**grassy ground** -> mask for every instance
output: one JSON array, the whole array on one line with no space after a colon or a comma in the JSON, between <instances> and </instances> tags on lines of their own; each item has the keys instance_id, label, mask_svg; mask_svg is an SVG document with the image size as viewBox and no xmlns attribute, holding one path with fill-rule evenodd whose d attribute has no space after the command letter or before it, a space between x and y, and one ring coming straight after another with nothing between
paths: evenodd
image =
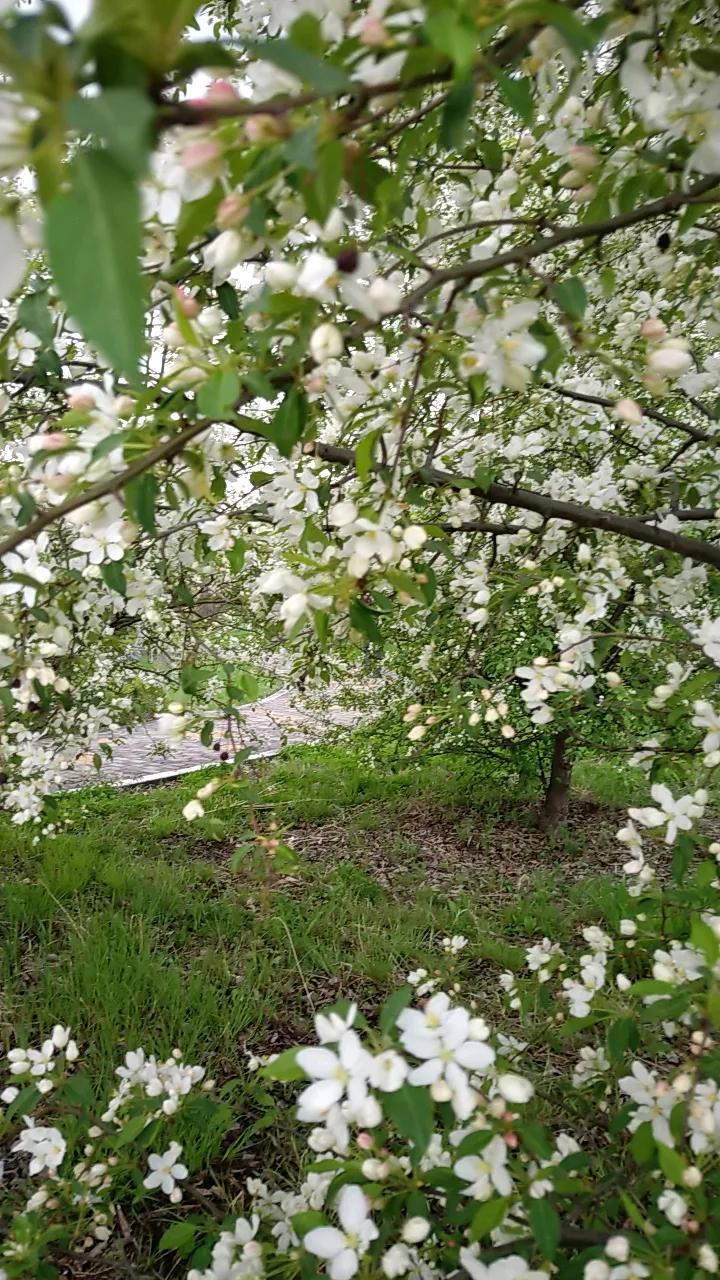
<instances>
[{"instance_id":1,"label":"grassy ground","mask_svg":"<svg viewBox=\"0 0 720 1280\"><path fill-rule=\"evenodd\" d=\"M222 1079L243 1072L245 1050L268 1053L308 1033L312 1011L344 994L372 1008L412 966L431 965L438 936L461 931L471 939L466 961L493 1003L497 972L522 960L520 946L544 934L565 941L600 910L619 917L620 903L607 874L617 863L617 803L628 799L624 779L588 768L580 780L613 809L585 795L558 841L550 846L521 806L501 809L496 796L484 794L478 768L450 759L391 774L373 773L341 749L298 749L266 769L259 781L259 817L275 813L299 855L299 869L279 879L265 905L247 866L231 871L233 851L246 832L246 805L223 791L208 808L209 816L189 826L181 816L182 805L198 788L198 773L175 786L143 792L86 791L64 798L65 833L34 847L28 834L6 825L0 831L1 906L0 1037L7 1048L14 1039L37 1041L55 1021L70 1022L86 1049L90 1067L108 1083L121 1053L140 1044L166 1055L177 1043L189 1060L205 1062Z\"/></svg>"},{"instance_id":2,"label":"grassy ground","mask_svg":"<svg viewBox=\"0 0 720 1280\"><path fill-rule=\"evenodd\" d=\"M257 820L266 831L273 816L299 859L264 894L248 859L235 866L235 850L248 838L248 796L222 790L207 805L207 816L189 825L180 810L212 770L194 774L174 785L140 792L93 788L60 798L58 837L34 845L32 834L0 821L0 1049L40 1041L56 1021L71 1024L100 1097L111 1091L114 1069L126 1051L141 1046L165 1058L178 1045L186 1061L203 1063L219 1082L223 1106L203 1128L176 1129L195 1183L209 1189L217 1204L237 1204L248 1174L292 1182L300 1153L286 1100L269 1101L257 1076L247 1070L247 1054L276 1052L310 1037L313 1011L345 996L371 1015L413 967L436 968L440 938L461 931L470 939L456 966L464 997L473 992L486 1019L512 1030L497 981L500 971L522 965L524 946L547 935L567 946L579 941L583 924L604 919L615 928L624 912L626 892L615 876L623 854L614 837L627 804L635 800L627 775L588 763L578 766L569 823L551 842L540 833L528 802L483 781L482 764L446 757L403 768L368 768L348 748L294 748L268 765L250 782ZM148 1260L169 1220L166 1204L132 1218L132 1256ZM553 1113L552 1080L567 1045L542 1046L536 1072L548 1080L548 1119ZM580 1134L586 1121L581 1096L572 1096L564 1109ZM120 1277L109 1253L93 1280ZM162 1258L148 1275L175 1275Z\"/></svg>"}]
</instances>

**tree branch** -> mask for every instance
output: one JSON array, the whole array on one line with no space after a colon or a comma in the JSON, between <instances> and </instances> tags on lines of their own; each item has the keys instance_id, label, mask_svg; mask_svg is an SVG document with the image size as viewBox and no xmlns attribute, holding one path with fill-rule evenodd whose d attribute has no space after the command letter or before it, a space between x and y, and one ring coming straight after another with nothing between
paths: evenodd
<instances>
[{"instance_id":1,"label":"tree branch","mask_svg":"<svg viewBox=\"0 0 720 1280\"><path fill-rule=\"evenodd\" d=\"M714 435L657 410L649 408L644 405L638 404L645 416L667 427L684 432L698 442L706 442L714 439ZM609 409L614 409L617 402L609 398L575 391L547 382L542 384L544 388L559 396L579 402L593 404Z\"/></svg>"},{"instance_id":2,"label":"tree branch","mask_svg":"<svg viewBox=\"0 0 720 1280\"><path fill-rule=\"evenodd\" d=\"M548 519L559 519L584 528L591 528L620 535L642 543L647 543L684 556L698 563L704 563L720 569L720 547L680 534L657 528L641 519L601 509L596 509L531 491L493 482L485 486L472 485L468 478L432 468L421 468L415 478L415 482L435 488L448 488L469 493L506 507L532 511ZM314 454L326 461L353 467L355 457L353 449L319 443L314 446Z\"/></svg>"},{"instance_id":3,"label":"tree branch","mask_svg":"<svg viewBox=\"0 0 720 1280\"><path fill-rule=\"evenodd\" d=\"M614 232L675 211L689 204L705 201L706 196L720 183L720 175L711 175L696 183L688 192L676 191L632 210L598 222L579 223L563 228L522 245L515 246L486 259L470 260L435 271L430 278L406 296L398 310L399 315L412 312L424 297L442 284L451 281L469 282L503 266L527 262L565 244L581 239L600 239Z\"/></svg>"},{"instance_id":4,"label":"tree branch","mask_svg":"<svg viewBox=\"0 0 720 1280\"><path fill-rule=\"evenodd\" d=\"M131 480L142 474L158 462L170 459L180 453L196 437L213 425L211 420L201 419L188 425L176 435L165 440L132 463L121 472L97 482L80 493L55 506L43 509L23 526L19 526L15 531L0 542L0 558L27 540L34 538L48 526L64 516L107 495L120 492Z\"/></svg>"}]
</instances>

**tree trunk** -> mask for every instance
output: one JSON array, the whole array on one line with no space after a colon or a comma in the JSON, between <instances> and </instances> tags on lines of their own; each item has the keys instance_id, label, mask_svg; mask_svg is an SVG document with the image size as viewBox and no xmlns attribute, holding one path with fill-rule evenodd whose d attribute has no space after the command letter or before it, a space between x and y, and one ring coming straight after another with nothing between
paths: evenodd
<instances>
[{"instance_id":1,"label":"tree trunk","mask_svg":"<svg viewBox=\"0 0 720 1280\"><path fill-rule=\"evenodd\" d=\"M547 785L543 806L540 817L540 825L543 830L552 831L567 819L573 762L568 752L570 733L564 730L557 733L554 740L550 777Z\"/></svg>"}]
</instances>

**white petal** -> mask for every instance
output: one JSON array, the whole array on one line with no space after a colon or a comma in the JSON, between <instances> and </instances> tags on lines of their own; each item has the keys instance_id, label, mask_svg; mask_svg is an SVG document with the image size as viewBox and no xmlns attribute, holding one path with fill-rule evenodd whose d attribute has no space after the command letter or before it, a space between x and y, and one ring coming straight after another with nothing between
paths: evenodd
<instances>
[{"instance_id":1,"label":"white petal","mask_svg":"<svg viewBox=\"0 0 720 1280\"><path fill-rule=\"evenodd\" d=\"M347 1248L343 1252L333 1259L328 1268L329 1275L332 1280L349 1280L357 1273L359 1266L358 1255L354 1250Z\"/></svg>"},{"instance_id":2,"label":"white petal","mask_svg":"<svg viewBox=\"0 0 720 1280\"><path fill-rule=\"evenodd\" d=\"M495 1060L495 1052L491 1047L482 1042L467 1041L456 1050L456 1061L463 1067L470 1069L481 1070L486 1068Z\"/></svg>"},{"instance_id":3,"label":"white petal","mask_svg":"<svg viewBox=\"0 0 720 1280\"><path fill-rule=\"evenodd\" d=\"M306 1074L312 1078L321 1080L330 1078L338 1067L338 1057L331 1051L321 1047L309 1047L300 1050L296 1057L297 1063Z\"/></svg>"},{"instance_id":4,"label":"white petal","mask_svg":"<svg viewBox=\"0 0 720 1280\"><path fill-rule=\"evenodd\" d=\"M332 1259L345 1249L345 1236L335 1227L320 1227L312 1230L303 1238L304 1247L310 1252L323 1259Z\"/></svg>"},{"instance_id":5,"label":"white petal","mask_svg":"<svg viewBox=\"0 0 720 1280\"><path fill-rule=\"evenodd\" d=\"M368 1202L360 1187L352 1184L342 1188L337 1197L337 1211L340 1222L347 1233L356 1232L368 1215Z\"/></svg>"},{"instance_id":6,"label":"white petal","mask_svg":"<svg viewBox=\"0 0 720 1280\"><path fill-rule=\"evenodd\" d=\"M410 1084L415 1085L430 1085L442 1075L443 1065L440 1059L435 1058L429 1060L411 1071L408 1077Z\"/></svg>"},{"instance_id":7,"label":"white petal","mask_svg":"<svg viewBox=\"0 0 720 1280\"><path fill-rule=\"evenodd\" d=\"M338 1102L343 1095L343 1085L337 1080L321 1080L314 1083L302 1092L298 1100L298 1118L305 1121L313 1121L322 1120L333 1105Z\"/></svg>"}]
</instances>

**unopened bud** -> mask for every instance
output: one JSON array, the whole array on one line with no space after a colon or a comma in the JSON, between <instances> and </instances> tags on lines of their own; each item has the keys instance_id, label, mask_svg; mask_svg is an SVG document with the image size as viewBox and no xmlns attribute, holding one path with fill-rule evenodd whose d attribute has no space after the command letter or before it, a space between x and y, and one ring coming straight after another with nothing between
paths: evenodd
<instances>
[{"instance_id":1,"label":"unopened bud","mask_svg":"<svg viewBox=\"0 0 720 1280\"><path fill-rule=\"evenodd\" d=\"M221 230L225 230L237 227L243 223L247 217L249 210L249 202L245 196L237 194L230 194L221 200L216 213L215 223Z\"/></svg>"},{"instance_id":2,"label":"unopened bud","mask_svg":"<svg viewBox=\"0 0 720 1280\"><path fill-rule=\"evenodd\" d=\"M640 328L640 336L649 341L658 341L667 335L667 329L664 323L659 319L655 317L649 317Z\"/></svg>"},{"instance_id":3,"label":"unopened bud","mask_svg":"<svg viewBox=\"0 0 720 1280\"><path fill-rule=\"evenodd\" d=\"M269 143L280 140L289 136L289 128L286 122L282 118L262 113L247 118L244 127L247 140L253 145L259 145L265 143Z\"/></svg>"},{"instance_id":4,"label":"unopened bud","mask_svg":"<svg viewBox=\"0 0 720 1280\"><path fill-rule=\"evenodd\" d=\"M200 307L196 299L188 290L179 285L174 291L174 298L179 308L183 315L189 318L193 318L199 313Z\"/></svg>"}]
</instances>

